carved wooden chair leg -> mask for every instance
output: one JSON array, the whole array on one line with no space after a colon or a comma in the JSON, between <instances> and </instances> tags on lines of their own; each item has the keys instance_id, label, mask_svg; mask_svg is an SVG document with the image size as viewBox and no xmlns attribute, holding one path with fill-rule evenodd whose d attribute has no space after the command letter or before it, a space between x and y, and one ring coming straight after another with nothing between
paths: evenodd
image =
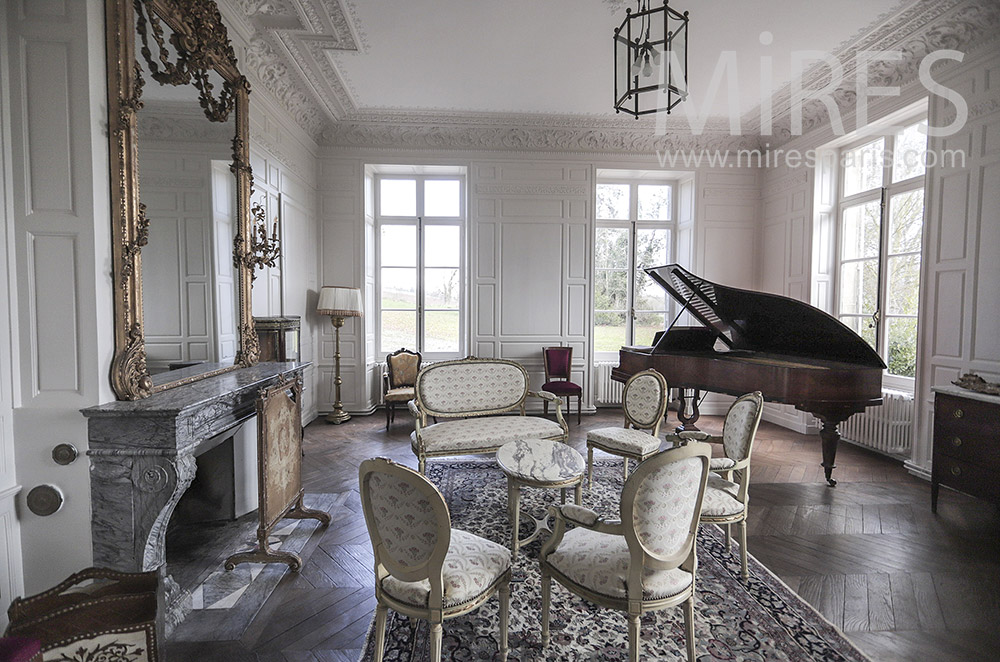
<instances>
[{"instance_id":1,"label":"carved wooden chair leg","mask_svg":"<svg viewBox=\"0 0 1000 662\"><path fill-rule=\"evenodd\" d=\"M381 604L376 607L376 617L375 630L376 634L375 649L375 662L381 662L383 658L384 652L385 631L386 625L387 607Z\"/></svg>"}]
</instances>

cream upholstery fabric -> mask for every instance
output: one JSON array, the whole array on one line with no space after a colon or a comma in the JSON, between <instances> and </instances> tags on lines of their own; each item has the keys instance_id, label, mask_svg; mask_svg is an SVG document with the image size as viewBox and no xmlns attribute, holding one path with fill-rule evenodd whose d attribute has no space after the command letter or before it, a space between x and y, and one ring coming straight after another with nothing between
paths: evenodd
<instances>
[{"instance_id":1,"label":"cream upholstery fabric","mask_svg":"<svg viewBox=\"0 0 1000 662\"><path fill-rule=\"evenodd\" d=\"M414 386L419 369L420 357L418 354L404 352L399 354L387 356L387 362L391 363L392 381L394 386Z\"/></svg>"},{"instance_id":2,"label":"cream upholstery fabric","mask_svg":"<svg viewBox=\"0 0 1000 662\"><path fill-rule=\"evenodd\" d=\"M415 389L412 387L400 387L398 388L389 389L385 394L384 399L387 402L407 402L415 398Z\"/></svg>"},{"instance_id":3,"label":"cream upholstery fabric","mask_svg":"<svg viewBox=\"0 0 1000 662\"><path fill-rule=\"evenodd\" d=\"M450 542L442 570L443 586L443 607L447 608L465 603L475 599L489 589L510 567L510 550L499 544L458 529L452 529ZM386 594L404 603L416 606L427 606L430 592L430 581L403 582L390 575L383 579L382 588Z\"/></svg>"},{"instance_id":4,"label":"cream upholstery fabric","mask_svg":"<svg viewBox=\"0 0 1000 662\"><path fill-rule=\"evenodd\" d=\"M715 471L724 471L733 467L736 463L734 460L727 457L719 457L710 459L710 470Z\"/></svg>"},{"instance_id":5,"label":"cream upholstery fabric","mask_svg":"<svg viewBox=\"0 0 1000 662\"><path fill-rule=\"evenodd\" d=\"M421 404L426 410L455 414L485 412L511 409L518 405L526 395L528 385L521 367L509 363L485 361L471 361L464 364L455 363L431 365L418 376Z\"/></svg>"},{"instance_id":6,"label":"cream upholstery fabric","mask_svg":"<svg viewBox=\"0 0 1000 662\"><path fill-rule=\"evenodd\" d=\"M573 582L590 590L605 596L622 599L627 597L626 588L630 556L626 540L623 536L602 533L583 528L576 528L565 534L558 548L547 557L547 562ZM692 583L692 574L678 568L665 571L646 569L643 576L644 599L661 599L681 592Z\"/></svg>"},{"instance_id":7,"label":"cream upholstery fabric","mask_svg":"<svg viewBox=\"0 0 1000 662\"><path fill-rule=\"evenodd\" d=\"M646 374L637 377L629 383L628 387L623 396L623 407L632 420L642 427L652 428L657 422L656 418L659 411L661 400L664 396L660 383L654 375Z\"/></svg>"},{"instance_id":8,"label":"cream upholstery fabric","mask_svg":"<svg viewBox=\"0 0 1000 662\"><path fill-rule=\"evenodd\" d=\"M662 557L670 556L680 550L686 542L696 503L702 475L702 460L696 456L664 465L649 474L639 486L634 500L633 521L635 532L647 552Z\"/></svg>"},{"instance_id":9,"label":"cream upholstery fabric","mask_svg":"<svg viewBox=\"0 0 1000 662\"><path fill-rule=\"evenodd\" d=\"M531 438L560 438L564 436L564 430L558 423L544 418L528 416L492 416L488 417L445 421L422 428L421 435L425 452L430 453L468 451L480 451L495 450L509 441ZM416 431L411 436L413 450L417 450Z\"/></svg>"},{"instance_id":10,"label":"cream upholstery fabric","mask_svg":"<svg viewBox=\"0 0 1000 662\"><path fill-rule=\"evenodd\" d=\"M726 517L738 515L744 511L744 505L737 498L739 484L726 480L715 474L709 474L708 482L702 506L701 515L709 517Z\"/></svg>"},{"instance_id":11,"label":"cream upholstery fabric","mask_svg":"<svg viewBox=\"0 0 1000 662\"><path fill-rule=\"evenodd\" d=\"M587 432L587 441L593 445L604 448L640 455L655 452L660 446L662 440L643 431L618 427L616 428L601 428Z\"/></svg>"},{"instance_id":12,"label":"cream upholstery fabric","mask_svg":"<svg viewBox=\"0 0 1000 662\"><path fill-rule=\"evenodd\" d=\"M730 409L725 420L723 432L723 445L726 457L738 461L746 459L757 427L759 405L752 399L738 400Z\"/></svg>"},{"instance_id":13,"label":"cream upholstery fabric","mask_svg":"<svg viewBox=\"0 0 1000 662\"><path fill-rule=\"evenodd\" d=\"M396 562L405 566L417 566L427 561L438 540L438 525L436 515L431 503L409 482L381 473L372 473L370 480L370 490L371 508L377 530L383 541L386 552Z\"/></svg>"}]
</instances>

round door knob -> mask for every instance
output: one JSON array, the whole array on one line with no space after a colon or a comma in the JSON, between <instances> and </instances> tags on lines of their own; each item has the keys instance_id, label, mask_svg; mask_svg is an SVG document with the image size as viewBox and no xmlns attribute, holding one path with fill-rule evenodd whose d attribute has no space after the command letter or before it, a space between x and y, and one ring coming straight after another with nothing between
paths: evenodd
<instances>
[{"instance_id":1,"label":"round door knob","mask_svg":"<svg viewBox=\"0 0 1000 662\"><path fill-rule=\"evenodd\" d=\"M60 489L53 485L44 484L34 487L29 492L26 498L27 505L30 511L35 514L41 516L48 516L57 512L62 506L64 502L64 498Z\"/></svg>"},{"instance_id":2,"label":"round door knob","mask_svg":"<svg viewBox=\"0 0 1000 662\"><path fill-rule=\"evenodd\" d=\"M951 442L953 446L958 447L962 446L963 442L961 438L959 437L953 437L951 441Z\"/></svg>"},{"instance_id":3,"label":"round door knob","mask_svg":"<svg viewBox=\"0 0 1000 662\"><path fill-rule=\"evenodd\" d=\"M957 476L961 475L962 472L961 468L957 466L952 466L951 471L952 475Z\"/></svg>"},{"instance_id":4,"label":"round door knob","mask_svg":"<svg viewBox=\"0 0 1000 662\"><path fill-rule=\"evenodd\" d=\"M57 464L64 465L69 465L77 459L79 454L78 451L74 445L67 443L61 443L54 447L52 451L52 458Z\"/></svg>"},{"instance_id":5,"label":"round door knob","mask_svg":"<svg viewBox=\"0 0 1000 662\"><path fill-rule=\"evenodd\" d=\"M964 414L963 410L959 409L957 409L953 412L953 416L956 418L961 418L965 415Z\"/></svg>"}]
</instances>

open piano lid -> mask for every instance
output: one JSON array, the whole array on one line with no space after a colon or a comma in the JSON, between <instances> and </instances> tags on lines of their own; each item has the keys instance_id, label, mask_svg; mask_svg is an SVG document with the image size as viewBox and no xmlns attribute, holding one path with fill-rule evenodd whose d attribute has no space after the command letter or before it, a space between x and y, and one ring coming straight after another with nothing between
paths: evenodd
<instances>
[{"instance_id":1,"label":"open piano lid","mask_svg":"<svg viewBox=\"0 0 1000 662\"><path fill-rule=\"evenodd\" d=\"M692 274L676 263L644 270L680 304L688 309L700 322L713 331L731 349L782 355L808 357L881 368L887 367L877 353L857 334L834 317L806 303L787 297L718 285Z\"/></svg>"}]
</instances>

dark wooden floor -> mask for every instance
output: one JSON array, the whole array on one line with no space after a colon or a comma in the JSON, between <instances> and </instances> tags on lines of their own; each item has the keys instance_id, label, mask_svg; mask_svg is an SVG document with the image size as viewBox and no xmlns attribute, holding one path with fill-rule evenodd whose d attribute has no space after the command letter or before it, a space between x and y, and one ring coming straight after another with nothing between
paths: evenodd
<instances>
[{"instance_id":1,"label":"dark wooden floor","mask_svg":"<svg viewBox=\"0 0 1000 662\"><path fill-rule=\"evenodd\" d=\"M842 443L835 474L840 484L832 489L823 482L818 440L763 422L755 446L751 475L751 515L748 525L749 551L840 628L873 660L954 662L1000 660L1000 518L995 507L943 489L937 516L929 512L929 483L911 477L898 462ZM337 427L316 421L306 429L303 475L307 492L340 494L343 506L333 514L334 523L306 549L307 560L301 573L286 575L240 642L170 644L167 651L171 660L327 662L358 659L374 608L372 556L357 493L357 466L363 458L382 455L416 466L409 446L410 418L401 413L391 432L385 433L382 415L355 418ZM604 410L571 427L571 444L583 451L587 429L621 423L616 410ZM701 428L717 432L722 419L707 416L700 421Z\"/></svg>"}]
</instances>

